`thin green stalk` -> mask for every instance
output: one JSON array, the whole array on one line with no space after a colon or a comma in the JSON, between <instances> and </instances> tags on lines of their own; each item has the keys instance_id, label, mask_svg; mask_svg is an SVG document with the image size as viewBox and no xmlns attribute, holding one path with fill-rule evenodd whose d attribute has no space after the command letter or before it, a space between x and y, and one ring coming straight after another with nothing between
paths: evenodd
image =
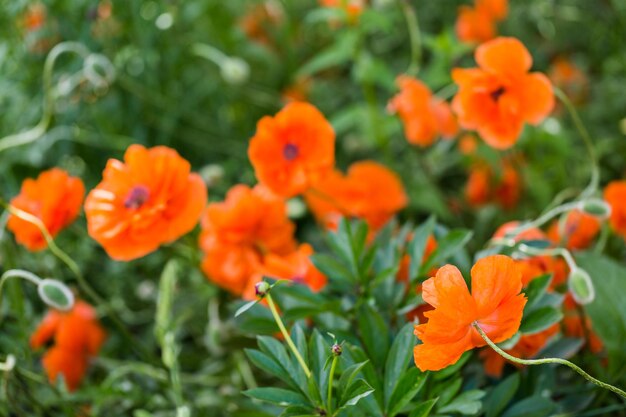
<instances>
[{"instance_id":1,"label":"thin green stalk","mask_svg":"<svg viewBox=\"0 0 626 417\"><path fill-rule=\"evenodd\" d=\"M476 321L473 326L487 344L499 354L506 359L513 362L524 365L558 364L564 365L569 367L589 381L598 386L613 392L626 399L626 392L614 386L594 378L582 369L573 363L561 358L526 359L520 359L509 354L496 345L486 334Z\"/></svg>"},{"instance_id":2,"label":"thin green stalk","mask_svg":"<svg viewBox=\"0 0 626 417\"><path fill-rule=\"evenodd\" d=\"M299 363L305 374L307 378L310 378L311 372L305 362L286 329L284 324L278 312L271 296L268 292L265 296L265 299L267 299L268 305L273 316L277 324L289 347L293 353Z\"/></svg>"},{"instance_id":3,"label":"thin green stalk","mask_svg":"<svg viewBox=\"0 0 626 417\"><path fill-rule=\"evenodd\" d=\"M64 262L74 275L81 289L98 305L103 307L113 322L134 349L150 362L156 362L152 358L152 356L143 345L137 342L119 318L113 309L88 283L74 260L57 246L53 238L42 221L37 217L0 200L0 205L4 206L13 215L34 225L40 230L51 252L63 262Z\"/></svg>"},{"instance_id":4,"label":"thin green stalk","mask_svg":"<svg viewBox=\"0 0 626 417\"><path fill-rule=\"evenodd\" d=\"M415 75L419 72L422 53L422 46L421 37L417 15L414 8L409 3L407 0L400 0L400 5L406 20L409 35L411 50L411 60L408 68L406 72L409 75Z\"/></svg>"},{"instance_id":5,"label":"thin green stalk","mask_svg":"<svg viewBox=\"0 0 626 417\"><path fill-rule=\"evenodd\" d=\"M553 87L554 93L566 107L573 121L575 126L583 140L587 149L590 158L592 163L591 177L588 185L582 193L580 197L583 198L590 196L597 190L599 183L599 170L597 154L594 147L593 142L574 106L564 92L560 89L556 87Z\"/></svg>"},{"instance_id":6,"label":"thin green stalk","mask_svg":"<svg viewBox=\"0 0 626 417\"><path fill-rule=\"evenodd\" d=\"M550 210L534 220L526 223L514 229L510 234L517 235L523 232L532 228L540 227L553 218L558 215L562 213L576 209L580 203L578 201L574 201L569 203L558 206Z\"/></svg>"},{"instance_id":7,"label":"thin green stalk","mask_svg":"<svg viewBox=\"0 0 626 417\"><path fill-rule=\"evenodd\" d=\"M333 416L332 394L333 392L333 381L334 375L338 361L339 357L338 355L334 355L331 366L329 376L328 382L327 403L327 409L329 416Z\"/></svg>"}]
</instances>

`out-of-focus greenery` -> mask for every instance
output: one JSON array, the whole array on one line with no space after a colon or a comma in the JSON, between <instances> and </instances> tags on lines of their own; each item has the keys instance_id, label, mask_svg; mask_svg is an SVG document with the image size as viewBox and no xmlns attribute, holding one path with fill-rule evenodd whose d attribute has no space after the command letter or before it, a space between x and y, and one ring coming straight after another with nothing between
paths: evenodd
<instances>
[{"instance_id":1,"label":"out-of-focus greenery","mask_svg":"<svg viewBox=\"0 0 626 417\"><path fill-rule=\"evenodd\" d=\"M357 159L377 159L401 175L411 203L400 217L419 223L433 213L446 226L474 230L468 253L476 252L504 220L535 217L564 189L583 189L589 177L589 161L582 142L563 108L539 127L527 127L514 152L523 155L523 197L515 210L505 212L494 206L454 213L450 205L460 198L467 175L467 163L459 153L450 151L455 142L441 141L426 150L413 147L405 141L400 121L384 109L396 90L394 78L408 69L413 54L401 1L374 0L355 24L342 24L339 12L319 7L316 1L272 1L276 15L260 23L264 41L248 37L241 20L262 2L241 0L133 1L44 0L46 16L42 27L29 31L23 20L33 1L0 0L0 138L30 129L41 120L47 96L54 105L48 130L29 144L0 150L0 197L6 201L18 193L22 180L57 165L84 179L88 189L96 185L108 158L120 158L130 143L172 146L208 179L210 200L220 200L232 184L256 182L247 157L247 143L262 115L274 114L284 105L284 91L303 78L308 79L307 99L327 116L337 132L337 161L342 169ZM162 268L171 257L180 258L172 316L176 326L185 397L199 415L276 416L276 409L258 405L240 393L247 388L277 384L276 380L252 367L242 349L256 347L255 334L272 334L276 329L266 310L258 309L254 318L232 319L238 303L207 281L198 268L197 232L134 263L113 263L87 235L83 217L59 237L59 245L76 259L89 282L110 302L139 342L150 348L151 356L146 363L104 316L111 337L89 372L93 382L75 394L62 393L43 379L38 356L28 348L28 338L43 312L34 289L12 282L5 287L0 352L12 352L19 360L0 408L2 415L74 415L77 406L90 403L97 415L174 416L167 374L160 364L160 347L153 333L155 307ZM626 44L626 3L622 0L511 0L510 15L499 27L500 33L520 38L532 53L536 70L547 71L556 56L566 56L582 68L588 79L588 93L577 107L599 151L602 183L624 176L626 167ZM418 76L436 92L451 85L450 68L473 65L472 49L456 40L453 27L460 0L416 0L408 2L417 14L422 45ZM515 398L547 409L568 412L614 405L602 393L596 398L576 380L559 387L555 368L529 369ZM52 89L45 90L42 79L46 57L53 46L64 41L77 42L112 65L116 77L104 87L85 79L69 90L73 75L82 70L85 60L71 53L59 57L52 71ZM71 274L49 252L29 253L4 232L0 240L2 269L18 267L71 282ZM440 414L459 415L453 407L447 414L444 407L484 382L472 366L462 375L457 366L439 380L449 379L450 389L428 394L440 396ZM226 57L241 59L249 70L223 68L201 54L208 47ZM309 215L299 219L299 233L317 244L323 238ZM604 370L595 357L586 357L584 362L613 381L626 381L624 369ZM622 240L611 238L607 246L609 255L623 264L626 250ZM346 329L340 318L331 314L315 319L329 331ZM541 396L542 390L558 389L565 400L557 405ZM478 151L490 160L498 158L494 151L483 147ZM596 305L589 314L603 318L604 311ZM612 283L624 267L613 264ZM359 339L345 332L342 336L358 345ZM474 407L478 399L460 398ZM620 359L618 348L611 346L611 354ZM521 415L512 406L506 416ZM599 330L607 336L612 331L605 326Z\"/></svg>"}]
</instances>

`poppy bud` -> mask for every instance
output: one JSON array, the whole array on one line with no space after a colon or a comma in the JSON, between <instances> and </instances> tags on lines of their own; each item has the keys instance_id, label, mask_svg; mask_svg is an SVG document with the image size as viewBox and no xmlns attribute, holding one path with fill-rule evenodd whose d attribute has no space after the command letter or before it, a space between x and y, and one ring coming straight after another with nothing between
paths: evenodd
<instances>
[{"instance_id":1,"label":"poppy bud","mask_svg":"<svg viewBox=\"0 0 626 417\"><path fill-rule=\"evenodd\" d=\"M335 344L332 345L331 350L334 356L341 356L343 350L341 346L341 345L335 343Z\"/></svg>"},{"instance_id":2,"label":"poppy bud","mask_svg":"<svg viewBox=\"0 0 626 417\"><path fill-rule=\"evenodd\" d=\"M580 203L580 209L584 212L599 218L606 218L610 216L611 212L611 208L604 200L598 199L590 199L584 201Z\"/></svg>"},{"instance_id":3,"label":"poppy bud","mask_svg":"<svg viewBox=\"0 0 626 417\"><path fill-rule=\"evenodd\" d=\"M577 303L583 305L591 303L595 297L595 292L593 284L589 275L583 268L576 267L571 270L568 279L568 288L574 299Z\"/></svg>"},{"instance_id":4,"label":"poppy bud","mask_svg":"<svg viewBox=\"0 0 626 417\"><path fill-rule=\"evenodd\" d=\"M263 281L261 281L255 285L255 293L257 297L263 298L268 292L270 288L270 286L267 282Z\"/></svg>"},{"instance_id":5,"label":"poppy bud","mask_svg":"<svg viewBox=\"0 0 626 417\"><path fill-rule=\"evenodd\" d=\"M220 63L221 75L224 80L230 84L237 85L244 83L248 79L250 71L248 63L242 59L235 57L229 57Z\"/></svg>"}]
</instances>

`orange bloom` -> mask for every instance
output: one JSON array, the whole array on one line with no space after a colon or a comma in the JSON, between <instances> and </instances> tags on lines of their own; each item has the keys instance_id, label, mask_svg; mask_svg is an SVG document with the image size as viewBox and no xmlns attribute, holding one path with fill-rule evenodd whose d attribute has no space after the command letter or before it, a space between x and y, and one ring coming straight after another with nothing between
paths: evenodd
<instances>
[{"instance_id":1,"label":"orange bloom","mask_svg":"<svg viewBox=\"0 0 626 417\"><path fill-rule=\"evenodd\" d=\"M89 235L101 244L110 257L116 260L127 261L141 257L157 249L160 245L174 241L194 228L206 204L207 194L206 188L200 176L190 172L190 164L173 149L161 146L148 149L136 144L129 147L124 156L124 162L110 158L103 173L103 180L87 196L85 207Z\"/></svg>"},{"instance_id":2,"label":"orange bloom","mask_svg":"<svg viewBox=\"0 0 626 417\"><path fill-rule=\"evenodd\" d=\"M584 316L584 321L576 306L577 306L576 302L573 298L570 293L566 293L563 305L564 307L564 316L562 322L563 326L563 330L566 336L581 338L587 343L590 351L597 354L603 350L603 342L593 330L591 321L588 316Z\"/></svg>"},{"instance_id":3,"label":"orange bloom","mask_svg":"<svg viewBox=\"0 0 626 417\"><path fill-rule=\"evenodd\" d=\"M492 202L496 202L504 208L511 209L517 205L521 192L520 177L516 169L510 163L504 163L502 167L502 171L499 177L495 176L493 172L489 166L482 164L477 164L471 169L465 189L465 195L469 204L476 207Z\"/></svg>"},{"instance_id":4,"label":"orange bloom","mask_svg":"<svg viewBox=\"0 0 626 417\"><path fill-rule=\"evenodd\" d=\"M550 327L538 333L527 335L522 335L519 341L513 348L504 350L511 355L520 358L533 358L540 350L544 348L546 344L559 330L559 325L555 324ZM501 377L506 360L491 348L486 348L479 353L484 362L484 368L487 375L498 378Z\"/></svg>"},{"instance_id":5,"label":"orange bloom","mask_svg":"<svg viewBox=\"0 0 626 417\"><path fill-rule=\"evenodd\" d=\"M604 197L606 201L611 207L611 212L609 220L612 227L615 231L626 239L626 183L625 179L620 181L613 181L608 184L604 191Z\"/></svg>"},{"instance_id":6,"label":"orange bloom","mask_svg":"<svg viewBox=\"0 0 626 417\"><path fill-rule=\"evenodd\" d=\"M533 227L534 228L527 229L513 236L513 239L517 242L523 241L538 240L548 240L548 238L543 231L537 228ZM520 226L520 221L511 221L501 225L494 234L493 238L504 238L507 234Z\"/></svg>"},{"instance_id":7,"label":"orange bloom","mask_svg":"<svg viewBox=\"0 0 626 417\"><path fill-rule=\"evenodd\" d=\"M288 104L273 117L267 116L262 118L257 125L257 130L249 145L248 156L254 168L257 180L278 195L289 197L302 193L332 171L334 164L334 156L335 134L332 127L322 114L311 104L300 102L294 102Z\"/></svg>"},{"instance_id":8,"label":"orange bloom","mask_svg":"<svg viewBox=\"0 0 626 417\"><path fill-rule=\"evenodd\" d=\"M472 43L482 43L494 38L496 34L496 22L504 19L508 12L508 0L476 0L475 7L463 6L459 7L459 14L455 25L455 29L457 36L461 42Z\"/></svg>"},{"instance_id":9,"label":"orange bloom","mask_svg":"<svg viewBox=\"0 0 626 417\"><path fill-rule=\"evenodd\" d=\"M199 239L201 248L205 255L202 265L202 269L210 280L236 295L252 294L254 284L261 278L256 276L261 273L264 255L270 253L285 256L295 251L295 243L293 236L295 225L287 218L285 202L259 185L252 189L244 185L237 185L228 192L224 202L210 204L203 215L201 224L202 232Z\"/></svg>"},{"instance_id":10,"label":"orange bloom","mask_svg":"<svg viewBox=\"0 0 626 417\"><path fill-rule=\"evenodd\" d=\"M279 279L285 279L300 283L306 284L314 291L319 291L326 285L327 279L311 262L310 257L313 253L313 249L310 245L305 243L300 245L297 250L285 256L281 256L271 253L266 256L264 260L264 275Z\"/></svg>"},{"instance_id":11,"label":"orange bloom","mask_svg":"<svg viewBox=\"0 0 626 417\"><path fill-rule=\"evenodd\" d=\"M478 142L475 136L469 133L465 133L459 138L458 143L459 150L462 154L467 155L471 155L475 154L478 147Z\"/></svg>"},{"instance_id":12,"label":"orange bloom","mask_svg":"<svg viewBox=\"0 0 626 417\"><path fill-rule=\"evenodd\" d=\"M45 5L38 3L33 3L28 9L24 18L24 25L28 31L34 31L39 29L45 24L46 20L46 14L47 14Z\"/></svg>"},{"instance_id":13,"label":"orange bloom","mask_svg":"<svg viewBox=\"0 0 626 417\"><path fill-rule=\"evenodd\" d=\"M248 38L252 39L260 43L266 44L270 44L270 34L267 27L278 25L283 19L283 12L279 3L272 1L266 1L255 5L247 12L239 22L239 26Z\"/></svg>"},{"instance_id":14,"label":"orange bloom","mask_svg":"<svg viewBox=\"0 0 626 417\"><path fill-rule=\"evenodd\" d=\"M423 299L435 308L425 314L429 322L415 327L415 334L423 343L414 347L414 360L419 370L439 370L455 363L465 351L487 345L472 325L475 321L496 344L513 336L519 328L526 299L520 292L522 287L520 271L511 258L503 255L494 255L479 260L471 270L471 295L463 277L457 268L451 265L447 265L439 269L435 277L429 279L423 283Z\"/></svg>"},{"instance_id":15,"label":"orange bloom","mask_svg":"<svg viewBox=\"0 0 626 417\"><path fill-rule=\"evenodd\" d=\"M398 113L404 125L405 135L410 143L421 146L427 146L432 144L439 135L449 139L458 132L458 125L447 102L432 95L430 89L420 81L412 77L404 75L398 77L396 82L401 91L390 100L388 107L389 111Z\"/></svg>"},{"instance_id":16,"label":"orange bloom","mask_svg":"<svg viewBox=\"0 0 626 417\"><path fill-rule=\"evenodd\" d=\"M10 201L11 205L40 219L54 238L62 229L73 222L80 212L85 190L83 183L79 178L69 176L68 173L58 168L53 168L40 174L37 179L26 179L23 183L19 194ZM43 236L37 227L31 223L11 214L6 227L13 232L18 243L22 244L32 252L46 248L47 244Z\"/></svg>"},{"instance_id":17,"label":"orange bloom","mask_svg":"<svg viewBox=\"0 0 626 417\"><path fill-rule=\"evenodd\" d=\"M314 189L305 194L306 202L318 221L333 230L342 216L360 218L365 220L372 231L378 230L398 212L408 204L408 200L400 179L396 174L384 166L372 161L360 161L351 165L346 176L338 172L332 173Z\"/></svg>"},{"instance_id":18,"label":"orange bloom","mask_svg":"<svg viewBox=\"0 0 626 417\"><path fill-rule=\"evenodd\" d=\"M455 68L451 76L460 89L452 101L452 106L462 128L470 130L476 130L487 144L497 149L507 149L515 143L520 135L525 123L537 125L547 117L554 106L554 97L551 84L547 77L540 73L529 73L532 63L531 55L521 42L514 38L501 37L480 45L475 51L475 58L479 68L465 69Z\"/></svg>"},{"instance_id":19,"label":"orange bloom","mask_svg":"<svg viewBox=\"0 0 626 417\"><path fill-rule=\"evenodd\" d=\"M575 103L580 103L584 101L588 93L589 82L586 76L581 69L577 67L573 61L561 56L553 60L548 76L554 85L562 89L571 100Z\"/></svg>"},{"instance_id":20,"label":"orange bloom","mask_svg":"<svg viewBox=\"0 0 626 417\"><path fill-rule=\"evenodd\" d=\"M555 244L559 245L564 244L566 248L574 250L584 249L589 247L600 230L601 224L599 220L594 216L583 212L579 210L573 210L568 213L566 219L562 237L559 221L554 221L551 225L548 231L548 236Z\"/></svg>"},{"instance_id":21,"label":"orange bloom","mask_svg":"<svg viewBox=\"0 0 626 417\"><path fill-rule=\"evenodd\" d=\"M89 359L97 354L105 339L106 335L98 321L95 310L88 304L82 301L77 301L72 309L68 312L50 311L32 335L29 343L34 350L41 347L53 338L55 343L44 355L42 361L45 370L51 383L55 382L58 375L62 374L70 391L74 391L79 385L86 371Z\"/></svg>"},{"instance_id":22,"label":"orange bloom","mask_svg":"<svg viewBox=\"0 0 626 417\"><path fill-rule=\"evenodd\" d=\"M349 22L354 23L356 22L363 11L365 7L365 0L319 0L320 5L324 7L335 8L341 8L347 13Z\"/></svg>"}]
</instances>

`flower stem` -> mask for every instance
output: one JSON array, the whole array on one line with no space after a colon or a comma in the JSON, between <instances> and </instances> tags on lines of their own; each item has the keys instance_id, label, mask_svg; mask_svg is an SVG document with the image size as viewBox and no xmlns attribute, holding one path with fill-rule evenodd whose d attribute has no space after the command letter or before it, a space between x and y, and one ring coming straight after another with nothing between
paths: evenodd
<instances>
[{"instance_id":1,"label":"flower stem","mask_svg":"<svg viewBox=\"0 0 626 417\"><path fill-rule=\"evenodd\" d=\"M267 299L268 305L273 316L277 324L289 347L293 353L303 370L307 378L310 378L311 372L305 362L295 345L288 332L278 312L271 296L268 292L265 296L265 299Z\"/></svg>"},{"instance_id":2,"label":"flower stem","mask_svg":"<svg viewBox=\"0 0 626 417\"><path fill-rule=\"evenodd\" d=\"M408 68L406 72L409 75L416 75L419 71L422 52L422 45L418 20L414 9L407 0L401 0L400 5L404 14L407 24L409 35L411 50L411 60Z\"/></svg>"},{"instance_id":3,"label":"flower stem","mask_svg":"<svg viewBox=\"0 0 626 417\"><path fill-rule=\"evenodd\" d=\"M499 354L506 359L513 362L524 365L558 364L564 365L569 367L592 383L617 394L626 399L626 392L614 386L599 380L591 376L578 366L571 362L561 358L526 359L520 359L509 354L496 345L486 334L478 324L474 321L473 325L474 327L487 344Z\"/></svg>"},{"instance_id":4,"label":"flower stem","mask_svg":"<svg viewBox=\"0 0 626 417\"><path fill-rule=\"evenodd\" d=\"M587 197L593 194L597 190L599 182L599 175L598 158L591 138L575 108L565 93L560 89L556 87L553 87L554 93L566 107L575 125L585 144L592 163L591 176L589 184L581 194L581 198Z\"/></svg>"},{"instance_id":5,"label":"flower stem","mask_svg":"<svg viewBox=\"0 0 626 417\"><path fill-rule=\"evenodd\" d=\"M329 416L333 416L332 410L333 408L332 404L333 380L336 367L339 357L337 354L333 358L331 365L328 382L327 403L327 409Z\"/></svg>"}]
</instances>

